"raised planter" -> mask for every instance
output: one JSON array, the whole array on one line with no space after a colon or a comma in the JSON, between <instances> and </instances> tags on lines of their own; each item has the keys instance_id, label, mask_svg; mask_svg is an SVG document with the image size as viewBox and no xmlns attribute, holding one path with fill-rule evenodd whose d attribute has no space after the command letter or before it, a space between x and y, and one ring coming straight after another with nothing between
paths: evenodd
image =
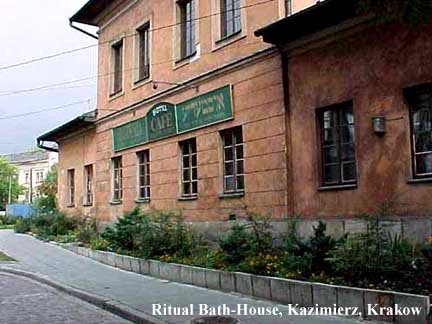
<instances>
[{"instance_id":1,"label":"raised planter","mask_svg":"<svg viewBox=\"0 0 432 324\"><path fill-rule=\"evenodd\" d=\"M140 259L108 252L96 251L70 244L61 245L70 251L120 269L167 280L228 292L234 292L269 300L283 304L292 304L305 307L317 306L324 307L358 307L359 311L363 314L362 318L399 323L428 323L430 311L430 298L426 296L401 293L389 291L382 291L324 284L261 276L237 272L228 272L185 265L161 262L160 261ZM404 313L405 307L421 307L420 315L394 315L396 308ZM377 314L367 311L376 304L375 310L381 307L386 307L393 310L393 314Z\"/></svg>"}]
</instances>

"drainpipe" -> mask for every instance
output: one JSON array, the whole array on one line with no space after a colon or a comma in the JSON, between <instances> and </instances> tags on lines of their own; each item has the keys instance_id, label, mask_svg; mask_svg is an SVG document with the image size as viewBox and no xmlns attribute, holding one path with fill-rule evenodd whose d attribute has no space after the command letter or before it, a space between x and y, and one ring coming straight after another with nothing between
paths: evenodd
<instances>
[{"instance_id":1,"label":"drainpipe","mask_svg":"<svg viewBox=\"0 0 432 324\"><path fill-rule=\"evenodd\" d=\"M289 75L289 61L288 54L284 52L282 48L278 46L279 52L281 56L282 66L283 94L284 92L285 117L286 139L286 150L287 172L287 207L289 215L294 216L296 211L295 204L293 185L293 172L292 151L291 120L290 97L290 93L289 84L290 80Z\"/></svg>"},{"instance_id":2,"label":"drainpipe","mask_svg":"<svg viewBox=\"0 0 432 324\"><path fill-rule=\"evenodd\" d=\"M98 36L91 33L81 28L74 25L72 20L70 20L69 23L70 27L79 31L85 34L86 35L91 37L97 40L100 38Z\"/></svg>"}]
</instances>

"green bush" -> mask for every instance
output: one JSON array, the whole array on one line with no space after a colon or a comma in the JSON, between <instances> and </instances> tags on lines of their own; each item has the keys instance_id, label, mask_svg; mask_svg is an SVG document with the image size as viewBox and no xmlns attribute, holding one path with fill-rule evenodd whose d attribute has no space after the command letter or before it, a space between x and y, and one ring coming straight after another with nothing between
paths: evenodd
<instances>
[{"instance_id":1,"label":"green bush","mask_svg":"<svg viewBox=\"0 0 432 324\"><path fill-rule=\"evenodd\" d=\"M228 267L233 266L237 266L248 258L261 253L271 252L273 248L273 238L271 232L271 228L268 219L264 217L261 217L251 214L247 223L241 224L234 224L228 233L219 239L219 246L223 255L223 259L226 263Z\"/></svg>"},{"instance_id":2,"label":"green bush","mask_svg":"<svg viewBox=\"0 0 432 324\"><path fill-rule=\"evenodd\" d=\"M95 219L91 218L86 218L79 222L78 226L77 227L74 232L76 239L77 240L85 245L90 245L92 241L96 239L98 237L97 230L97 224Z\"/></svg>"},{"instance_id":3,"label":"green bush","mask_svg":"<svg viewBox=\"0 0 432 324\"><path fill-rule=\"evenodd\" d=\"M181 214L174 212L153 210L148 212L143 212L138 208L119 219L113 228L107 228L102 234L102 238L106 240L110 249L147 258L154 257L160 257L165 255L178 256L188 256L194 251L196 247L202 245L202 239L185 225Z\"/></svg>"},{"instance_id":4,"label":"green bush","mask_svg":"<svg viewBox=\"0 0 432 324\"><path fill-rule=\"evenodd\" d=\"M30 231L31 229L31 219L29 218L18 218L16 222L14 227L14 231L17 233L26 233Z\"/></svg>"}]
</instances>

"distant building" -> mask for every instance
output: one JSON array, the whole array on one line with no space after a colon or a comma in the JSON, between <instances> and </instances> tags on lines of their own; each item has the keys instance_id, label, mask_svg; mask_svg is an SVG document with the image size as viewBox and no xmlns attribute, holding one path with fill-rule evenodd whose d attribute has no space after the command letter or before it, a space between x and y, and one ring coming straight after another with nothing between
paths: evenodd
<instances>
[{"instance_id":1,"label":"distant building","mask_svg":"<svg viewBox=\"0 0 432 324\"><path fill-rule=\"evenodd\" d=\"M8 155L4 156L8 159L10 163L16 166L18 171L18 183L25 188L22 194L18 198L18 202L27 203L31 203L33 199L38 197L38 188L45 178L50 168L58 162L58 154L54 152L38 151L27 152Z\"/></svg>"}]
</instances>

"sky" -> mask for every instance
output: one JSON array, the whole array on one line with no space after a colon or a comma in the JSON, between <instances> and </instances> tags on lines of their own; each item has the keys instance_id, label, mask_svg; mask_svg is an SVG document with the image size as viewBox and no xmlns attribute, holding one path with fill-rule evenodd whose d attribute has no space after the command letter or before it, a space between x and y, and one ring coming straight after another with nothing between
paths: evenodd
<instances>
[{"instance_id":1,"label":"sky","mask_svg":"<svg viewBox=\"0 0 432 324\"><path fill-rule=\"evenodd\" d=\"M0 5L0 93L0 154L23 152L35 147L38 136L64 123L85 112L95 108L96 86L96 78L88 80L37 91L11 95L12 92L90 77L96 77L97 73L97 46L70 54L47 60L5 70L2 67L45 56L81 47L98 44L96 40L69 27L69 18L85 4L87 0L1 0ZM10 116L39 111L73 103L82 101L82 103L60 109L14 118Z\"/></svg>"}]
</instances>

